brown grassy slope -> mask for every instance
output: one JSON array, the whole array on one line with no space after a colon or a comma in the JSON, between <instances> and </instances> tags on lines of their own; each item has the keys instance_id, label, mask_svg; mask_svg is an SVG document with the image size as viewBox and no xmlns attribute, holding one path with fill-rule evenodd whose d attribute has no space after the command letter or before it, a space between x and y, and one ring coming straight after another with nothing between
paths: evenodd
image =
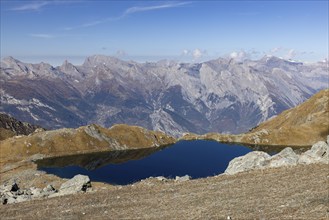
<instances>
[{"instance_id":1,"label":"brown grassy slope","mask_svg":"<svg viewBox=\"0 0 329 220\"><path fill-rule=\"evenodd\" d=\"M231 176L226 175L183 182L174 182L148 181L121 187L108 186L108 189L94 188L94 192L82 194L78 194L42 200L37 200L0 206L0 213L1 219L109 219L219 219L226 219L229 215L233 220L240 219L312 219L316 220L323 219L328 219L329 212L328 181L328 166L324 164L311 164L286 167L276 169L256 170Z\"/></svg>"},{"instance_id":2,"label":"brown grassy slope","mask_svg":"<svg viewBox=\"0 0 329 220\"><path fill-rule=\"evenodd\" d=\"M209 139L224 142L235 142L254 145L272 145L295 146L310 146L316 142L322 140L326 140L327 135L329 135L329 89L321 91L313 96L308 100L294 108L285 111L273 118L267 121L262 123L257 127L247 133L238 135L227 135L214 133L210 133L203 135L198 135L190 134L183 137L182 139Z\"/></svg>"},{"instance_id":3,"label":"brown grassy slope","mask_svg":"<svg viewBox=\"0 0 329 220\"><path fill-rule=\"evenodd\" d=\"M149 131L141 127L124 125L116 125L109 129L107 129L97 125L91 125L73 129L62 129L51 131L45 131L32 134L28 136L19 136L0 141L0 162L9 161L15 161L24 159L35 154L42 154L45 156L61 156L73 154L92 152L145 148L162 146L174 143L175 139L160 132Z\"/></svg>"},{"instance_id":4,"label":"brown grassy slope","mask_svg":"<svg viewBox=\"0 0 329 220\"><path fill-rule=\"evenodd\" d=\"M2 128L0 126L0 141L3 140L7 139L8 138L12 137L16 135L15 132L12 131L8 129Z\"/></svg>"},{"instance_id":5,"label":"brown grassy slope","mask_svg":"<svg viewBox=\"0 0 329 220\"><path fill-rule=\"evenodd\" d=\"M261 124L250 132L246 134L242 141L255 143L255 135L259 136L261 144L272 143L270 144L291 145L311 145L320 140L326 140L327 135L329 135L329 89L321 91L313 96L308 100L292 109L284 111L280 115Z\"/></svg>"}]
</instances>

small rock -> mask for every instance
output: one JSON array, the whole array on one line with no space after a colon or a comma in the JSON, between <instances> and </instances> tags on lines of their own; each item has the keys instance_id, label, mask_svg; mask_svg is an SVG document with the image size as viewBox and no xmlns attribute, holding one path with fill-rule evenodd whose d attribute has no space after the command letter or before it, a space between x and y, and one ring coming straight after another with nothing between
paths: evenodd
<instances>
[{"instance_id":1,"label":"small rock","mask_svg":"<svg viewBox=\"0 0 329 220\"><path fill-rule=\"evenodd\" d=\"M31 198L26 195L20 195L22 196L18 196L16 199L17 204L18 202L22 202L30 200Z\"/></svg>"},{"instance_id":2,"label":"small rock","mask_svg":"<svg viewBox=\"0 0 329 220\"><path fill-rule=\"evenodd\" d=\"M18 183L13 183L15 184L12 184L10 191L15 192L19 190L19 188L17 184Z\"/></svg>"},{"instance_id":3,"label":"small rock","mask_svg":"<svg viewBox=\"0 0 329 220\"><path fill-rule=\"evenodd\" d=\"M48 196L57 192L57 190L51 185L46 185L48 186L43 189L42 190L42 197L44 197Z\"/></svg>"},{"instance_id":4,"label":"small rock","mask_svg":"<svg viewBox=\"0 0 329 220\"><path fill-rule=\"evenodd\" d=\"M162 176L159 176L154 178L160 181L166 181L168 179Z\"/></svg>"},{"instance_id":5,"label":"small rock","mask_svg":"<svg viewBox=\"0 0 329 220\"><path fill-rule=\"evenodd\" d=\"M46 185L48 186L44 188L43 191L46 192L52 192L57 190L53 187L53 186L49 184L50 185Z\"/></svg>"},{"instance_id":6,"label":"small rock","mask_svg":"<svg viewBox=\"0 0 329 220\"><path fill-rule=\"evenodd\" d=\"M8 197L7 199L7 203L5 204L12 204L17 202L15 198L13 197Z\"/></svg>"},{"instance_id":7,"label":"small rock","mask_svg":"<svg viewBox=\"0 0 329 220\"><path fill-rule=\"evenodd\" d=\"M7 204L8 199L7 198L4 194L0 194L0 200L1 204Z\"/></svg>"},{"instance_id":8,"label":"small rock","mask_svg":"<svg viewBox=\"0 0 329 220\"><path fill-rule=\"evenodd\" d=\"M37 197L41 197L42 191L42 189L33 187L32 188L31 186L30 191L32 195L32 197L37 198Z\"/></svg>"},{"instance_id":9,"label":"small rock","mask_svg":"<svg viewBox=\"0 0 329 220\"><path fill-rule=\"evenodd\" d=\"M181 177L177 176L175 177L175 181L178 182L182 182L190 180L192 178L188 175L186 175Z\"/></svg>"}]
</instances>

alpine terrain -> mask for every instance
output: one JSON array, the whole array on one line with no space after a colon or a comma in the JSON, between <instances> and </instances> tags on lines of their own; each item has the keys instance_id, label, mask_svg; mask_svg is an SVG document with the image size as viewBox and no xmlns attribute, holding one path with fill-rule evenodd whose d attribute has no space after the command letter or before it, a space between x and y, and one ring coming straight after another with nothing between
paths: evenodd
<instances>
[{"instance_id":1,"label":"alpine terrain","mask_svg":"<svg viewBox=\"0 0 329 220\"><path fill-rule=\"evenodd\" d=\"M132 61L125 61L112 57L96 55L87 58L83 64L76 66L66 61L61 66L55 67L45 63L34 64L24 63L11 57L4 58L1 62L0 75L0 112L7 113L21 120L40 125L49 129L68 127L77 127L92 123L96 123L106 127L121 123L141 126L148 129L163 131L171 135L179 136L186 132L201 134L209 132L230 133L240 133L245 132L262 122L280 113L301 103L320 90L328 87L329 78L328 73L328 61L308 64L283 59L272 56L266 56L257 61L222 58L200 63L182 63L166 60L150 63L139 63Z\"/></svg>"}]
</instances>

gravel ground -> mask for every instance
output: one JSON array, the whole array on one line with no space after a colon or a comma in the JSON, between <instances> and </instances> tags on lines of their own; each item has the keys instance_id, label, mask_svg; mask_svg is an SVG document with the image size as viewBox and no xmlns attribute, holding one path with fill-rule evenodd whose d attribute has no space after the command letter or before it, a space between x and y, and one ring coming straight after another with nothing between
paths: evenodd
<instances>
[{"instance_id":1,"label":"gravel ground","mask_svg":"<svg viewBox=\"0 0 329 220\"><path fill-rule=\"evenodd\" d=\"M110 186L105 184L93 183L93 191L91 192L53 198L0 206L0 213L1 219L225 219L229 216L233 219L329 219L329 165L320 164L300 165L296 166L247 172L231 176L223 175L184 182L162 181L150 179L126 186Z\"/></svg>"}]
</instances>

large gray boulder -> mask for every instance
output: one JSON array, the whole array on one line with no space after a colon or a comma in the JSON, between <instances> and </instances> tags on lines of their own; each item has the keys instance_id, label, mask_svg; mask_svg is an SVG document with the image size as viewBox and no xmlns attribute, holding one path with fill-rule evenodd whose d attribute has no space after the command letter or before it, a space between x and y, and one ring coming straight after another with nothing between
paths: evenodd
<instances>
[{"instance_id":1,"label":"large gray boulder","mask_svg":"<svg viewBox=\"0 0 329 220\"><path fill-rule=\"evenodd\" d=\"M72 194L83 191L84 193L87 189L87 188L91 187L91 183L89 177L84 175L78 174L71 179L67 181L62 184L59 190L59 194L57 195L61 195Z\"/></svg>"},{"instance_id":2,"label":"large gray boulder","mask_svg":"<svg viewBox=\"0 0 329 220\"><path fill-rule=\"evenodd\" d=\"M329 146L326 142L322 141L320 141L313 145L311 149L303 153L299 158L298 163L303 164L322 163L329 164Z\"/></svg>"},{"instance_id":3,"label":"large gray boulder","mask_svg":"<svg viewBox=\"0 0 329 220\"><path fill-rule=\"evenodd\" d=\"M289 166L296 165L298 161L299 157L290 147L287 147L277 154L274 155L268 159L264 162L264 167L269 168L279 167L284 166Z\"/></svg>"},{"instance_id":4,"label":"large gray boulder","mask_svg":"<svg viewBox=\"0 0 329 220\"><path fill-rule=\"evenodd\" d=\"M233 175L234 174L250 170L262 168L265 164L265 161L269 159L270 155L264 152L258 151L253 151L243 156L235 158L231 160L226 170L225 169L225 174Z\"/></svg>"}]
</instances>

